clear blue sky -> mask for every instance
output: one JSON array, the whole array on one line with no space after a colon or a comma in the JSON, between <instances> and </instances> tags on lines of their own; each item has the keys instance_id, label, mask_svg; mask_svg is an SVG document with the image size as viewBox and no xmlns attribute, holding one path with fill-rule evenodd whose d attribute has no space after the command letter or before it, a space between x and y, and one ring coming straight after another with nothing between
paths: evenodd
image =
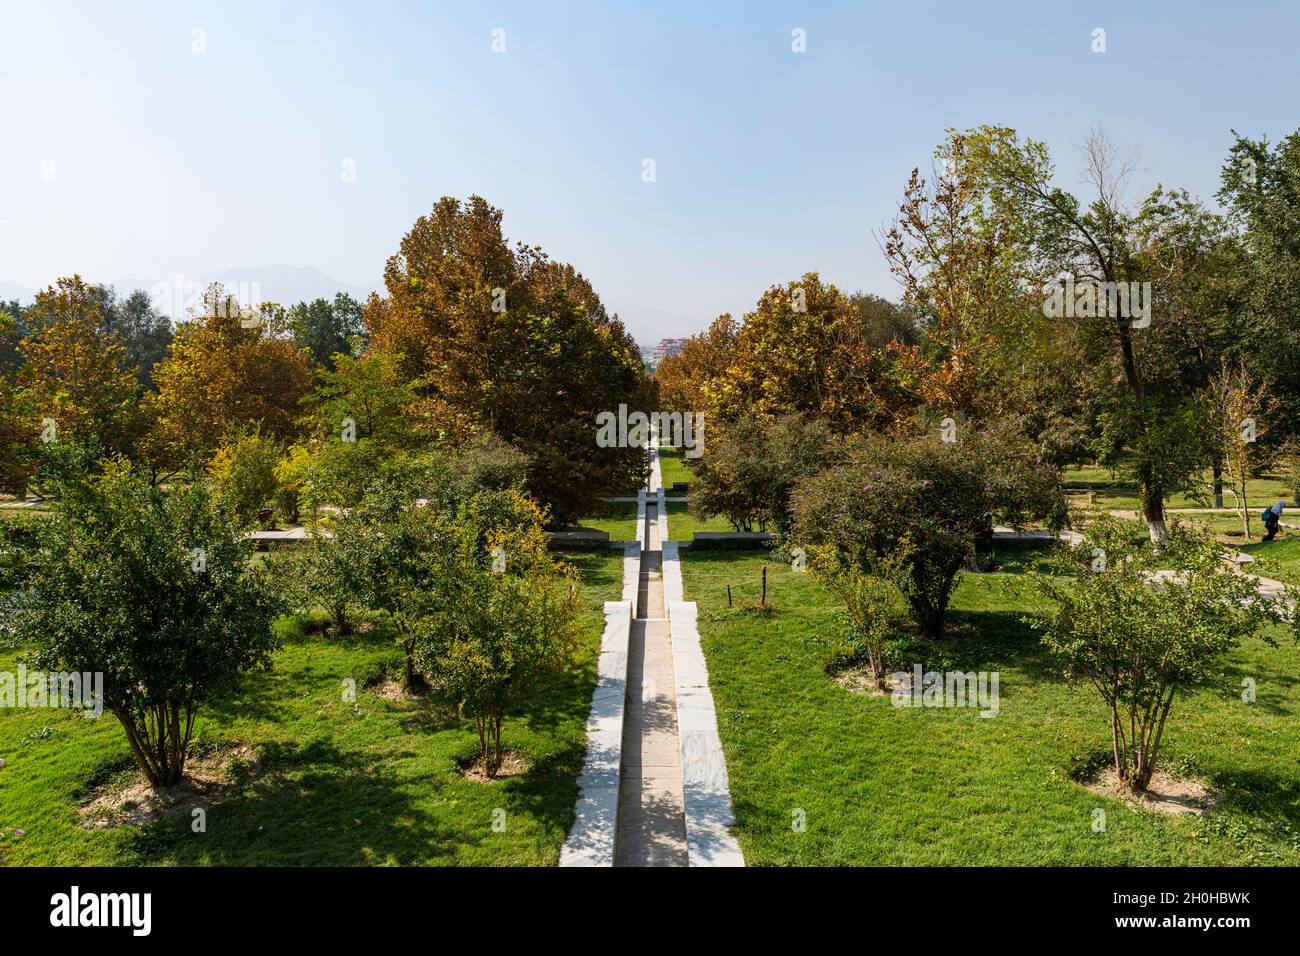
<instances>
[{"instance_id":1,"label":"clear blue sky","mask_svg":"<svg viewBox=\"0 0 1300 956\"><path fill-rule=\"evenodd\" d=\"M905 178L950 128L998 122L1049 142L1064 186L1078 185L1077 142L1097 122L1140 157L1134 198L1159 180L1212 200L1232 129L1276 139L1300 126L1300 5L1293 3L639 3L157 2L73 3L0 0L0 121L0 279L35 287L76 270L97 281L280 263L315 266L350 284L374 283L405 230L438 196L478 193L505 210L506 231L576 265L642 341L696 330L721 311L744 312L766 287L814 269L841 286L897 296L873 234L893 216ZM791 30L806 30L807 53L791 52ZM1090 51L1095 27L1107 30L1107 53ZM641 182L642 159L656 160L657 182ZM495 28L505 29L506 53L490 50ZM192 52L194 29L206 30L206 53ZM356 161L356 183L341 179L345 159Z\"/></svg>"}]
</instances>

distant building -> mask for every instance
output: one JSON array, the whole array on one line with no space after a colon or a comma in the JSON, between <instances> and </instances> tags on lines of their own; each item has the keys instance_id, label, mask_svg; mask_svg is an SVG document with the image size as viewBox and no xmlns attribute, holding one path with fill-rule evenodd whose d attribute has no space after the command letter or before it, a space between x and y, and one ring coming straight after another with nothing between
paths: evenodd
<instances>
[{"instance_id":1,"label":"distant building","mask_svg":"<svg viewBox=\"0 0 1300 956\"><path fill-rule=\"evenodd\" d=\"M689 339L683 338L663 338L653 350L652 355L652 362L656 366L666 358L679 354Z\"/></svg>"}]
</instances>

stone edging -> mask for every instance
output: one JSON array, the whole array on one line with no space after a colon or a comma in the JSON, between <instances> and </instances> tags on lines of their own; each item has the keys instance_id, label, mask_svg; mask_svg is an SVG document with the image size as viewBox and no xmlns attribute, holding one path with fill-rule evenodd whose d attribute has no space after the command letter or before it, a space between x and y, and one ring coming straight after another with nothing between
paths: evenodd
<instances>
[{"instance_id":1,"label":"stone edging","mask_svg":"<svg viewBox=\"0 0 1300 956\"><path fill-rule=\"evenodd\" d=\"M669 614L675 683L679 749L683 781L683 800L687 840L688 867L745 866L743 855L732 831L734 820L729 791L729 779L717 727L716 711L698 631L696 602L685 602L678 542L667 540L666 516L661 531L662 569L665 604Z\"/></svg>"},{"instance_id":2,"label":"stone edging","mask_svg":"<svg viewBox=\"0 0 1300 956\"><path fill-rule=\"evenodd\" d=\"M575 809L575 819L560 853L559 865L583 867L614 866L628 666L628 653L631 625L634 617L640 566L641 547L636 543L628 543L624 548L622 600L604 603L605 628L602 635L596 684L587 721L587 744L583 768L578 780L580 794Z\"/></svg>"},{"instance_id":3,"label":"stone edging","mask_svg":"<svg viewBox=\"0 0 1300 956\"><path fill-rule=\"evenodd\" d=\"M688 867L744 867L744 858L732 830L734 825L726 763L718 733L715 707L708 681L708 674L696 622L697 608L696 603L677 600L668 604L672 636L679 744L683 781L683 798L688 849L687 853Z\"/></svg>"},{"instance_id":4,"label":"stone edging","mask_svg":"<svg viewBox=\"0 0 1300 956\"><path fill-rule=\"evenodd\" d=\"M579 781L580 795L575 810L575 819L560 853L559 866L612 866L614 861L628 660L628 645L632 616L632 603L627 601L611 601L604 604L605 624L598 664L598 680L587 721L587 750Z\"/></svg>"}]
</instances>

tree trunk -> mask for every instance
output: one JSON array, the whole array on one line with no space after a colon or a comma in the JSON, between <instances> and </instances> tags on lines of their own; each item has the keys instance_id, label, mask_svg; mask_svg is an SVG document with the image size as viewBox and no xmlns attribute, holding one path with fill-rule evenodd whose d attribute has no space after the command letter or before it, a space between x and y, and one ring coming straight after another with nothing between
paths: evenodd
<instances>
[{"instance_id":1,"label":"tree trunk","mask_svg":"<svg viewBox=\"0 0 1300 956\"><path fill-rule=\"evenodd\" d=\"M1217 509L1223 508L1223 495L1222 462L1217 459L1212 464L1213 488L1213 507Z\"/></svg>"},{"instance_id":2,"label":"tree trunk","mask_svg":"<svg viewBox=\"0 0 1300 956\"><path fill-rule=\"evenodd\" d=\"M1245 536L1248 541L1251 537L1250 520L1250 511L1246 493L1247 482L1243 479L1240 492L1240 501L1243 515Z\"/></svg>"},{"instance_id":3,"label":"tree trunk","mask_svg":"<svg viewBox=\"0 0 1300 956\"><path fill-rule=\"evenodd\" d=\"M402 638L402 643L405 655L404 666L404 676L403 683L406 690L410 693L419 692L427 689L428 685L424 678L415 668L414 653L414 638Z\"/></svg>"},{"instance_id":4,"label":"tree trunk","mask_svg":"<svg viewBox=\"0 0 1300 956\"><path fill-rule=\"evenodd\" d=\"M944 631L944 623L946 615L947 599L937 602L932 602L925 598L913 598L911 602L916 619L924 637L933 640L942 638Z\"/></svg>"},{"instance_id":5,"label":"tree trunk","mask_svg":"<svg viewBox=\"0 0 1300 956\"><path fill-rule=\"evenodd\" d=\"M1148 486L1143 488L1143 515L1147 525L1150 541L1157 543L1164 541L1168 535L1165 520L1162 489Z\"/></svg>"}]
</instances>

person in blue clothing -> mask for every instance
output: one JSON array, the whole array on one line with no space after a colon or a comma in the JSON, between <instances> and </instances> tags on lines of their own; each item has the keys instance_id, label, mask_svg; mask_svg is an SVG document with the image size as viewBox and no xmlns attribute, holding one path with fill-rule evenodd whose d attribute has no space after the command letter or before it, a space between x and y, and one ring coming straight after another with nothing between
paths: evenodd
<instances>
[{"instance_id":1,"label":"person in blue clothing","mask_svg":"<svg viewBox=\"0 0 1300 956\"><path fill-rule=\"evenodd\" d=\"M1285 504L1284 500L1279 500L1263 512L1262 517L1267 532L1263 540L1270 541L1274 539L1279 528L1280 520Z\"/></svg>"}]
</instances>

